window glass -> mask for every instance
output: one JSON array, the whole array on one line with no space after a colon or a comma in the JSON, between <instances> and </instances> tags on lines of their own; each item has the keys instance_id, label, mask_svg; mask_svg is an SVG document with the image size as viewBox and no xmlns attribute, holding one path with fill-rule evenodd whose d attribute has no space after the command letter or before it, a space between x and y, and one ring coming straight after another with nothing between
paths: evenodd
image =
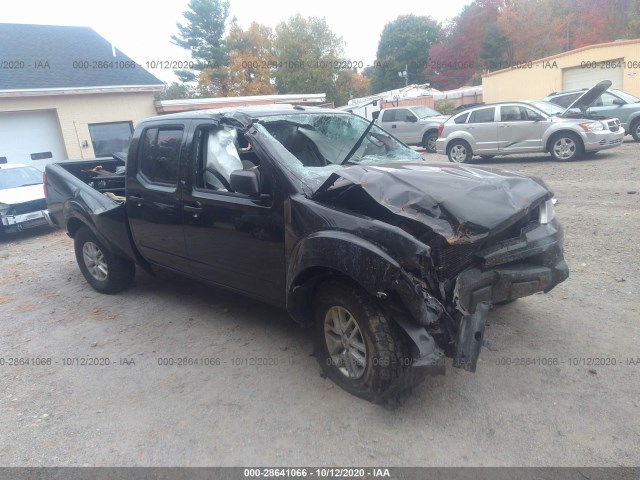
<instances>
[{"instance_id":1,"label":"window glass","mask_svg":"<svg viewBox=\"0 0 640 480\"><path fill-rule=\"evenodd\" d=\"M619 99L615 96L607 92L604 92L598 100L598 102L593 104L595 105L593 106L615 106L614 101Z\"/></svg>"},{"instance_id":2,"label":"window glass","mask_svg":"<svg viewBox=\"0 0 640 480\"><path fill-rule=\"evenodd\" d=\"M572 94L571 94L558 97L551 99L552 102L565 108L569 107L579 96L583 94L583 92Z\"/></svg>"},{"instance_id":3,"label":"window glass","mask_svg":"<svg viewBox=\"0 0 640 480\"><path fill-rule=\"evenodd\" d=\"M122 152L126 152L131 139L133 129L132 122L119 122L95 124L90 124L89 129L95 154L97 157L104 156L110 156L114 153Z\"/></svg>"},{"instance_id":4,"label":"window glass","mask_svg":"<svg viewBox=\"0 0 640 480\"><path fill-rule=\"evenodd\" d=\"M409 116L415 117L409 110L405 109L398 109L397 111L396 109L396 114L395 121L407 121L407 116L411 115Z\"/></svg>"},{"instance_id":5,"label":"window glass","mask_svg":"<svg viewBox=\"0 0 640 480\"><path fill-rule=\"evenodd\" d=\"M472 112L469 119L469 123L486 123L494 121L495 110L494 106L490 108L487 108L476 110Z\"/></svg>"},{"instance_id":6,"label":"window glass","mask_svg":"<svg viewBox=\"0 0 640 480\"><path fill-rule=\"evenodd\" d=\"M181 128L170 128L164 129L152 128L145 131L142 139L142 143L140 159L140 172L152 182L176 185L177 182L179 169L179 156L183 132Z\"/></svg>"},{"instance_id":7,"label":"window glass","mask_svg":"<svg viewBox=\"0 0 640 480\"><path fill-rule=\"evenodd\" d=\"M384 110L382 118L383 123L384 122L390 122L395 121L396 116L395 115L396 110Z\"/></svg>"},{"instance_id":8,"label":"window glass","mask_svg":"<svg viewBox=\"0 0 640 480\"><path fill-rule=\"evenodd\" d=\"M501 121L505 122L514 121L519 121L526 120L526 116L525 116L523 111L520 107L516 106L501 106L500 111Z\"/></svg>"},{"instance_id":9,"label":"window glass","mask_svg":"<svg viewBox=\"0 0 640 480\"><path fill-rule=\"evenodd\" d=\"M32 167L20 167L18 168L10 168L0 169L0 190L16 188L31 185L43 184L42 172Z\"/></svg>"},{"instance_id":10,"label":"window glass","mask_svg":"<svg viewBox=\"0 0 640 480\"><path fill-rule=\"evenodd\" d=\"M460 115L454 118L454 122L457 124L462 124L466 122L469 115L468 111L467 113Z\"/></svg>"},{"instance_id":11,"label":"window glass","mask_svg":"<svg viewBox=\"0 0 640 480\"><path fill-rule=\"evenodd\" d=\"M523 116L523 120L528 120L530 121L535 120L539 120L543 118L539 113L532 109L521 107L522 114Z\"/></svg>"}]
</instances>

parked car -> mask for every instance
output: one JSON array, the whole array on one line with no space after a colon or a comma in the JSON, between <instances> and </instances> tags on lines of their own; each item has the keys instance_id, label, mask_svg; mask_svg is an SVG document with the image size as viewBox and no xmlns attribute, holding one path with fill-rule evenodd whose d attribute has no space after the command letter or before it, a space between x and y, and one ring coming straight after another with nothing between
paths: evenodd
<instances>
[{"instance_id":1,"label":"parked car","mask_svg":"<svg viewBox=\"0 0 640 480\"><path fill-rule=\"evenodd\" d=\"M377 121L380 126L408 145L421 146L431 153L435 153L435 142L438 137L438 128L448 117L431 108L424 106L412 106L408 107L397 107L384 109L379 116Z\"/></svg>"},{"instance_id":2,"label":"parked car","mask_svg":"<svg viewBox=\"0 0 640 480\"><path fill-rule=\"evenodd\" d=\"M500 155L547 152L557 161L570 161L582 155L621 145L625 133L618 120L594 119L584 118L583 114L575 118L574 109L580 109L594 101L598 94L607 89L605 85L598 84L592 89L586 92L567 109L560 114L549 115L533 104L522 102L507 102L484 105L466 110L453 116L439 127L439 137L436 142L437 153L446 154L451 162L468 163L475 154L485 158Z\"/></svg>"},{"instance_id":3,"label":"parked car","mask_svg":"<svg viewBox=\"0 0 640 480\"><path fill-rule=\"evenodd\" d=\"M78 265L89 284L99 292L113 294L127 287L134 278L135 264L146 270L165 268L282 307L301 325L314 328L316 355L326 375L350 393L374 402L394 402L430 374L443 374L445 356L453 357L453 366L474 372L484 337L485 323L491 305L550 290L569 276L562 249L563 232L555 217L551 193L541 180L505 171L425 163L420 155L371 122L355 115L330 109L281 105L171 114L141 121L133 135L123 176L116 173L125 163L120 159L66 162L46 166L47 201L53 220L73 237Z\"/></svg>"},{"instance_id":4,"label":"parked car","mask_svg":"<svg viewBox=\"0 0 640 480\"><path fill-rule=\"evenodd\" d=\"M0 238L4 237L5 233L13 233L27 229L51 224L49 217L44 194L42 172L33 167L21 164L0 164Z\"/></svg>"},{"instance_id":5,"label":"parked car","mask_svg":"<svg viewBox=\"0 0 640 480\"><path fill-rule=\"evenodd\" d=\"M582 113L600 115L619 119L627 134L631 134L635 141L640 141L640 99L634 96L617 89L605 89L588 107L582 106ZM574 101L584 94L586 89L581 90L558 92L553 92L543 99L566 108L570 107Z\"/></svg>"}]
</instances>

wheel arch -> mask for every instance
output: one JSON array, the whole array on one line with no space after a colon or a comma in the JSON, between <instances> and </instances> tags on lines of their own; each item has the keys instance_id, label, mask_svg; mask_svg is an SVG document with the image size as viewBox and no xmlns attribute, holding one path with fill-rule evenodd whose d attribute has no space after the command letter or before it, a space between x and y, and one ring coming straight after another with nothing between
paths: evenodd
<instances>
[{"instance_id":1,"label":"wheel arch","mask_svg":"<svg viewBox=\"0 0 640 480\"><path fill-rule=\"evenodd\" d=\"M316 289L321 282L330 278L339 278L357 285L371 295L375 296L387 289L395 279L401 276L402 268L397 262L377 246L357 236L345 232L332 231L315 233L298 242L291 255L287 277L287 293L286 304L289 314L301 325L309 326L313 322L312 301ZM336 255L327 255L327 252L336 252Z\"/></svg>"},{"instance_id":2,"label":"wheel arch","mask_svg":"<svg viewBox=\"0 0 640 480\"><path fill-rule=\"evenodd\" d=\"M570 134L578 139L579 143L579 147L584 153L584 141L582 137L579 133L569 129L561 129L550 133L546 141L545 146L545 152L547 153L551 152L552 146L553 143L558 136L563 135Z\"/></svg>"}]
</instances>

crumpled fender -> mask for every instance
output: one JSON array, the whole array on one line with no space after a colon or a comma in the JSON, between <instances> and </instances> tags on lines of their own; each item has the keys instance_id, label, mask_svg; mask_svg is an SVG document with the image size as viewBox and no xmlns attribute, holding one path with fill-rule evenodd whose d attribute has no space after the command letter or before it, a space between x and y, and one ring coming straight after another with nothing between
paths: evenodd
<instances>
[{"instance_id":1,"label":"crumpled fender","mask_svg":"<svg viewBox=\"0 0 640 480\"><path fill-rule=\"evenodd\" d=\"M393 282L401 276L402 269L398 262L376 245L348 232L329 230L314 233L299 241L292 251L287 274L287 309L296 321L305 325L312 322L308 312L307 293L306 281L322 271L339 273L351 279L373 296L385 291ZM326 253L333 252L332 256Z\"/></svg>"}]
</instances>

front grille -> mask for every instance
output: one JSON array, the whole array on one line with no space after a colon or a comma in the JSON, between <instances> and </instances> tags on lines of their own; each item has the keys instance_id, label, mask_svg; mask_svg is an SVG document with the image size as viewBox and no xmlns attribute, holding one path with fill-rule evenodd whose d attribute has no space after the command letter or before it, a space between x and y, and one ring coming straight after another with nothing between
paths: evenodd
<instances>
[{"instance_id":1,"label":"front grille","mask_svg":"<svg viewBox=\"0 0 640 480\"><path fill-rule=\"evenodd\" d=\"M435 261L439 279L441 281L447 278L450 278L463 270L473 262L474 256L477 248L475 244L460 244L456 245L449 245L438 249L435 255Z\"/></svg>"},{"instance_id":2,"label":"front grille","mask_svg":"<svg viewBox=\"0 0 640 480\"><path fill-rule=\"evenodd\" d=\"M7 213L10 215L20 215L33 212L42 210L46 210L47 207L45 199L38 199L40 200L35 200L18 204L12 205Z\"/></svg>"}]
</instances>

